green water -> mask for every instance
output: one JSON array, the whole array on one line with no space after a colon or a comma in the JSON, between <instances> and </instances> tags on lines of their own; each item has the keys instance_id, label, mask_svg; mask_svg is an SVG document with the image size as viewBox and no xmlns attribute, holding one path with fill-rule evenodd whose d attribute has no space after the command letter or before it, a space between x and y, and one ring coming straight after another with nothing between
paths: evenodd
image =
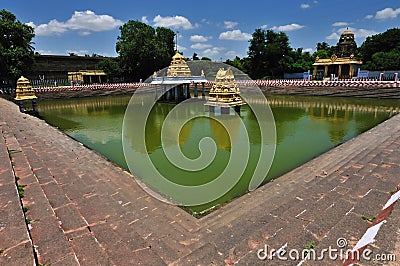
<instances>
[{"instance_id":1,"label":"green water","mask_svg":"<svg viewBox=\"0 0 400 266\"><path fill-rule=\"evenodd\" d=\"M268 100L272 109L275 119L277 140L275 157L270 170L263 183L275 178L326 151L352 138L382 122L400 111L400 104L398 100L364 99L318 97L288 96L267 96ZM121 142L122 121L130 96L109 96L101 97L74 99L43 100L39 102L39 111L41 115L48 123L59 128L67 134L102 154L122 167L127 169ZM197 118L185 124L179 135L179 146L187 158L196 159L199 155L198 142L205 137L209 137L215 140L218 152L212 164L200 172L183 172L168 162L163 151L160 137L161 127L166 116L175 105L158 103L154 107L147 121L146 130L146 147L152 161L158 170L170 180L185 185L197 185L209 182L224 169L229 159L231 144L226 130L214 120L205 118ZM206 210L216 205L221 204L241 195L247 191L249 179L256 164L259 155L260 135L257 122L254 115L248 106L243 106L240 116L249 134L251 154L246 168L240 181L225 195L213 202L199 206L191 206L190 209L195 212Z\"/></svg>"}]
</instances>

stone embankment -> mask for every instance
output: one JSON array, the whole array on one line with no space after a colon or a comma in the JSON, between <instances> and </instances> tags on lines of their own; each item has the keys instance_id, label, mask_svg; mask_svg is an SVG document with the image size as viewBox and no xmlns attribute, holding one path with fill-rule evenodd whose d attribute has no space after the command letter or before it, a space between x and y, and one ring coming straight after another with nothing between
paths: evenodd
<instances>
[{"instance_id":1,"label":"stone embankment","mask_svg":"<svg viewBox=\"0 0 400 266\"><path fill-rule=\"evenodd\" d=\"M0 265L31 265L36 262L45 265L264 265L341 265L343 261L330 259L326 253L322 261L280 260L276 257L263 261L258 258L259 250L267 247L269 251L281 248L302 250L308 247L320 252L328 247L337 248L337 239L342 238L346 239L345 251L354 247L375 222L373 218L386 220L377 233L374 243L366 245L374 254L395 254L400 261L400 205L394 201L391 209L383 216L379 214L392 195L398 195L400 164L400 115L396 116L250 193L233 201L201 219L196 219L178 207L162 203L145 193L137 184L132 176L97 153L85 147L39 119L19 112L17 105L0 98ZM375 265L376 261L361 260L361 265Z\"/></svg>"},{"instance_id":2,"label":"stone embankment","mask_svg":"<svg viewBox=\"0 0 400 266\"><path fill-rule=\"evenodd\" d=\"M244 87L257 85L267 94L301 95L314 96L360 97L379 98L392 98L396 99L400 98L400 81L394 81L360 80L322 81L293 80L267 80L243 81L238 81L239 85ZM72 98L92 96L100 96L124 94L132 94L138 88L142 86L149 86L149 84L143 83L117 83L115 84L103 84L83 85L52 87L38 87L34 88L36 94L40 99L51 98ZM206 82L205 86L207 90L212 87L213 82Z\"/></svg>"}]
</instances>

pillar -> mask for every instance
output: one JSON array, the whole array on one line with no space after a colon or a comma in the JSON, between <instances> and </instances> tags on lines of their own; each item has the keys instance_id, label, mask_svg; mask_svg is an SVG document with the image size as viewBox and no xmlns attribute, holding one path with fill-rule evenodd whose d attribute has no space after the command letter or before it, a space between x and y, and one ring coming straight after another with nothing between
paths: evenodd
<instances>
[{"instance_id":1,"label":"pillar","mask_svg":"<svg viewBox=\"0 0 400 266\"><path fill-rule=\"evenodd\" d=\"M171 92L172 88L170 88L169 90L168 88L167 95L167 99L165 100L170 101L172 97L171 96Z\"/></svg>"},{"instance_id":2,"label":"pillar","mask_svg":"<svg viewBox=\"0 0 400 266\"><path fill-rule=\"evenodd\" d=\"M198 98L198 85L196 82L194 85L194 97L197 98Z\"/></svg>"},{"instance_id":3,"label":"pillar","mask_svg":"<svg viewBox=\"0 0 400 266\"><path fill-rule=\"evenodd\" d=\"M317 74L317 70L318 66L314 66L313 75L314 79L315 78Z\"/></svg>"},{"instance_id":4,"label":"pillar","mask_svg":"<svg viewBox=\"0 0 400 266\"><path fill-rule=\"evenodd\" d=\"M341 78L342 72L342 66L340 63L338 66L338 78Z\"/></svg>"},{"instance_id":5,"label":"pillar","mask_svg":"<svg viewBox=\"0 0 400 266\"><path fill-rule=\"evenodd\" d=\"M354 69L352 64L350 64L349 69L349 77L352 78L354 74Z\"/></svg>"},{"instance_id":6,"label":"pillar","mask_svg":"<svg viewBox=\"0 0 400 266\"><path fill-rule=\"evenodd\" d=\"M178 86L174 87L174 96L175 102L178 102Z\"/></svg>"},{"instance_id":7,"label":"pillar","mask_svg":"<svg viewBox=\"0 0 400 266\"><path fill-rule=\"evenodd\" d=\"M186 99L189 99L190 97L190 84L187 84L186 97Z\"/></svg>"},{"instance_id":8,"label":"pillar","mask_svg":"<svg viewBox=\"0 0 400 266\"><path fill-rule=\"evenodd\" d=\"M324 77L327 77L328 75L328 65L325 65L324 68Z\"/></svg>"},{"instance_id":9,"label":"pillar","mask_svg":"<svg viewBox=\"0 0 400 266\"><path fill-rule=\"evenodd\" d=\"M205 98L205 84L206 83L202 82L202 98Z\"/></svg>"}]
</instances>

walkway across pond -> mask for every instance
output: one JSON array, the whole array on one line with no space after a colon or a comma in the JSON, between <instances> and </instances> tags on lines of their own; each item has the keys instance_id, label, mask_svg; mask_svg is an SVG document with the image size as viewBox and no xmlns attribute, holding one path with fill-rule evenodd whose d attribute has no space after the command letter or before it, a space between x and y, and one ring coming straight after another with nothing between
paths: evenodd
<instances>
[{"instance_id":1,"label":"walkway across pond","mask_svg":"<svg viewBox=\"0 0 400 266\"><path fill-rule=\"evenodd\" d=\"M200 219L196 219L181 209L158 201L147 194L139 187L132 176L97 153L85 147L43 121L19 112L18 106L0 98L0 265L32 265L34 261L47 265L230 265L237 263L241 265L297 265L300 261L280 261L275 257L273 261L261 261L256 254L266 246L270 249L278 249L286 245L286 250L296 249L301 250L312 245L317 252L329 247L337 248L337 239L344 238L348 241L347 249L353 248L373 224L374 216L379 220L379 214L400 183L399 172L400 160L400 116L398 115L256 190L241 197ZM395 204L375 238L375 244L367 246L376 254L395 254L400 261L400 206ZM303 265L341 265L341 260L332 261L327 255L322 262L303 261ZM361 261L363 265L372 265L372 261ZM24 196L20 201L19 194Z\"/></svg>"}]
</instances>

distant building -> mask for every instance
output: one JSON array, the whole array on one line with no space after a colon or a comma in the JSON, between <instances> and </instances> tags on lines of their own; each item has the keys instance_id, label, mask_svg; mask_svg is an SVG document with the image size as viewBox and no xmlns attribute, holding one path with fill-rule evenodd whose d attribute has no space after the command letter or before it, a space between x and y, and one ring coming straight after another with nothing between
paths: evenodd
<instances>
[{"instance_id":1,"label":"distant building","mask_svg":"<svg viewBox=\"0 0 400 266\"><path fill-rule=\"evenodd\" d=\"M356 76L362 64L361 60L357 58L358 51L353 32L347 29L341 34L339 41L334 49L334 53L330 59L321 59L317 57L313 65L314 67L313 76L315 79L319 79L329 77L333 75L341 79L347 79Z\"/></svg>"},{"instance_id":2,"label":"distant building","mask_svg":"<svg viewBox=\"0 0 400 266\"><path fill-rule=\"evenodd\" d=\"M68 79L68 72L77 72L83 70L91 70L95 69L98 63L106 57L75 56L51 55L35 55L35 64L23 75L31 80L46 79L44 80L59 79Z\"/></svg>"},{"instance_id":3,"label":"distant building","mask_svg":"<svg viewBox=\"0 0 400 266\"><path fill-rule=\"evenodd\" d=\"M68 72L68 80L71 82L81 84L83 84L102 83L106 81L106 74L101 70L79 70L81 71L72 72Z\"/></svg>"}]
</instances>

